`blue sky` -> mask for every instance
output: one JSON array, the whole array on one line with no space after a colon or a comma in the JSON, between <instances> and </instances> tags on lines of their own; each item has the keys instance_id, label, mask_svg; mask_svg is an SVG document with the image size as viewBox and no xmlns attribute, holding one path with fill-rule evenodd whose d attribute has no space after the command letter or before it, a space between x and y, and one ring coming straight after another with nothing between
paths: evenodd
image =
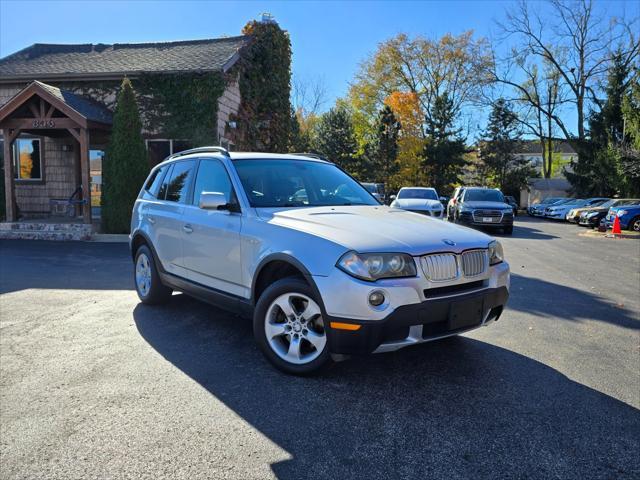
<instances>
[{"instance_id":1,"label":"blue sky","mask_svg":"<svg viewBox=\"0 0 640 480\"><path fill-rule=\"evenodd\" d=\"M293 49L293 75L302 79L322 78L326 85L330 104L338 97L345 94L359 63L375 50L378 43L400 32L436 37L448 32L458 33L472 28L478 35L490 36L496 18L500 18L510 1L484 1L364 2L275 2L255 1L233 2L191 1L24 1L0 0L0 56L5 56L34 43L102 43L162 41L218 37L225 35L237 35L248 20L259 17L262 12L271 12L281 26L290 32ZM639 10L638 3L621 1L602 2L610 13L620 14L624 10Z\"/></svg>"}]
</instances>

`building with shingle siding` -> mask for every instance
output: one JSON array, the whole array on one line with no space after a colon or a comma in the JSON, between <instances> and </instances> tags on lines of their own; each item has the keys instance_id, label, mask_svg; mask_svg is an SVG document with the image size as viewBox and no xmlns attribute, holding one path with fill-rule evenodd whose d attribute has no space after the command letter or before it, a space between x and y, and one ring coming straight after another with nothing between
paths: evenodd
<instances>
[{"instance_id":1,"label":"building with shingle siding","mask_svg":"<svg viewBox=\"0 0 640 480\"><path fill-rule=\"evenodd\" d=\"M245 35L225 38L155 43L121 44L79 44L73 45L35 44L0 60L0 153L5 172L13 170L13 179L5 177L6 197L14 211L7 206L7 219L35 217L51 213L57 200L70 198L81 186L82 191L89 191L91 201L78 207L86 224L99 215L102 161L111 126L111 118L120 84L125 76L131 79L135 87L137 79L150 75L203 74L214 71L220 74L224 84L222 94L218 97L212 136L220 145L234 149L228 134L234 123L229 121L240 107L239 71L241 54L251 39ZM152 124L140 101L143 132L149 153L150 163L154 165L170 154L192 147L191 138L173 138L164 131L162 124Z\"/></svg>"}]
</instances>

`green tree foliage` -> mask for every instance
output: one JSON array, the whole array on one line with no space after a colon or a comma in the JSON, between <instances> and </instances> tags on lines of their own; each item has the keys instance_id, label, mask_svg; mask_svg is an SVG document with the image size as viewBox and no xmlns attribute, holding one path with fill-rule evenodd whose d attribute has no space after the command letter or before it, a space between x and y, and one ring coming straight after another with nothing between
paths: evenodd
<instances>
[{"instance_id":1,"label":"green tree foliage","mask_svg":"<svg viewBox=\"0 0 640 480\"><path fill-rule=\"evenodd\" d=\"M292 107L290 119L289 142L288 152L298 152L296 153L310 152L312 149L312 138L310 129L302 127L297 111L296 113Z\"/></svg>"},{"instance_id":2,"label":"green tree foliage","mask_svg":"<svg viewBox=\"0 0 640 480\"><path fill-rule=\"evenodd\" d=\"M375 123L375 135L371 142L369 142L365 150L366 153L361 161L361 168L360 176L365 180L383 183L390 189L390 179L399 172L399 164L397 160L398 154L398 138L401 127L393 112L389 106L384 106L377 115Z\"/></svg>"},{"instance_id":3,"label":"green tree foliage","mask_svg":"<svg viewBox=\"0 0 640 480\"><path fill-rule=\"evenodd\" d=\"M128 233L130 229L130 223L133 204L148 173L149 167L147 153L141 132L141 122L134 91L128 78L124 78L118 97L113 120L113 127L103 166L102 218L103 230L107 233Z\"/></svg>"},{"instance_id":4,"label":"green tree foliage","mask_svg":"<svg viewBox=\"0 0 640 480\"><path fill-rule=\"evenodd\" d=\"M446 93L436 98L431 114L426 121L426 137L425 145L422 155L423 159L422 164L427 170L432 186L436 188L439 194L449 193L455 185L460 183L463 168L467 163L464 157L467 152L465 141L461 136L461 129L455 127L455 106Z\"/></svg>"},{"instance_id":5,"label":"green tree foliage","mask_svg":"<svg viewBox=\"0 0 640 480\"><path fill-rule=\"evenodd\" d=\"M621 171L625 180L626 195L633 196L640 196L640 83L638 80L640 77L640 71L636 68L629 86L628 91L623 101L622 109L624 121L625 135L621 149L621 157L620 161Z\"/></svg>"},{"instance_id":6,"label":"green tree foliage","mask_svg":"<svg viewBox=\"0 0 640 480\"><path fill-rule=\"evenodd\" d=\"M618 55L609 69L607 83L605 90L606 98L599 111L590 113L589 122L589 137L586 141L579 161L571 164L573 170L565 173L575 193L582 196L612 196L616 194L628 194L627 190L632 189L633 179L628 179L623 166L622 153L621 149L624 143L624 131L625 127L622 109L628 85L627 78L629 74L628 68L622 57Z\"/></svg>"},{"instance_id":7,"label":"green tree foliage","mask_svg":"<svg viewBox=\"0 0 640 480\"><path fill-rule=\"evenodd\" d=\"M520 124L517 117L510 104L503 99L498 99L495 103L490 115L488 124L482 136L480 143L480 158L484 166L484 173L488 176L483 183L497 187L506 194L510 194L517 198L521 189L527 185L527 178L533 177L537 174L526 159L521 159L515 155L521 142L520 133Z\"/></svg>"},{"instance_id":8,"label":"green tree foliage","mask_svg":"<svg viewBox=\"0 0 640 480\"><path fill-rule=\"evenodd\" d=\"M338 106L331 109L321 116L316 128L315 137L316 137L315 144L313 149L338 165L342 168L353 174L357 173L358 166L356 162L356 156L357 145L353 126L350 114L346 109Z\"/></svg>"},{"instance_id":9,"label":"green tree foliage","mask_svg":"<svg viewBox=\"0 0 640 480\"><path fill-rule=\"evenodd\" d=\"M239 84L241 95L241 105L236 120L238 124L235 141L240 149L271 152L280 152L287 151L290 143L291 113L290 93L291 89L291 44L288 34L280 28L275 21L265 22L251 21L243 28L243 34L251 36L252 40L242 54Z\"/></svg>"}]
</instances>

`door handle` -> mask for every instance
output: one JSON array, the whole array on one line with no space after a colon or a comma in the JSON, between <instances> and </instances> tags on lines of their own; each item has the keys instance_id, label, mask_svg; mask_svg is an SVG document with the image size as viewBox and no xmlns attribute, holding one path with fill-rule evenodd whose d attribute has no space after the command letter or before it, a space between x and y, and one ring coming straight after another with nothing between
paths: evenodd
<instances>
[{"instance_id":1,"label":"door handle","mask_svg":"<svg viewBox=\"0 0 640 480\"><path fill-rule=\"evenodd\" d=\"M156 222L155 218L152 216L148 215L147 218L148 222L151 224L155 224Z\"/></svg>"},{"instance_id":2,"label":"door handle","mask_svg":"<svg viewBox=\"0 0 640 480\"><path fill-rule=\"evenodd\" d=\"M184 225L183 228L184 232L185 232L189 234L193 232L193 229L190 224L189 226L188 224L186 225Z\"/></svg>"}]
</instances>

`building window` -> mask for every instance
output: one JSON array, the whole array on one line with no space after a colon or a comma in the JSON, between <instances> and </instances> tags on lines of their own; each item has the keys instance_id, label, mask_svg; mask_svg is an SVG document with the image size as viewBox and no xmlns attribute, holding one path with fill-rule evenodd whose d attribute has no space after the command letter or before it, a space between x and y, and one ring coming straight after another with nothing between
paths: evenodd
<instances>
[{"instance_id":1,"label":"building window","mask_svg":"<svg viewBox=\"0 0 640 480\"><path fill-rule=\"evenodd\" d=\"M152 167L163 161L168 156L178 152L192 148L192 144L188 141L183 140L163 139L148 139L146 143L149 154L149 161Z\"/></svg>"},{"instance_id":2,"label":"building window","mask_svg":"<svg viewBox=\"0 0 640 480\"><path fill-rule=\"evenodd\" d=\"M41 147L41 143L40 139L28 138L17 138L14 143L14 150L13 154L14 166L14 178L18 180L42 180Z\"/></svg>"}]
</instances>

